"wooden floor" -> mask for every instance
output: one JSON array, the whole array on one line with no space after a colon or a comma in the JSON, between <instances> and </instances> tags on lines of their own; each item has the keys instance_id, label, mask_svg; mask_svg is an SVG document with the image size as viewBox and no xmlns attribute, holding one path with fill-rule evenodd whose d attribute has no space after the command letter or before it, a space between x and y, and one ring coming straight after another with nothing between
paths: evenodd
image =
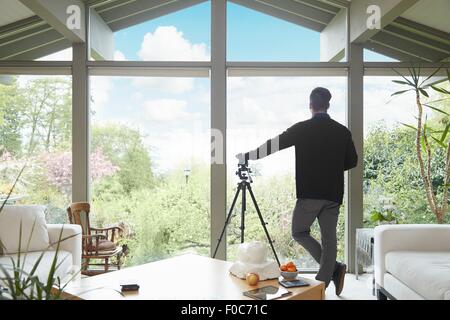
<instances>
[{"instance_id":1,"label":"wooden floor","mask_svg":"<svg viewBox=\"0 0 450 320\"><path fill-rule=\"evenodd\" d=\"M335 295L335 289L333 284L331 283L327 289L325 296L326 300L376 300L376 297L372 295L372 274L368 274L360 275L357 281L354 274L347 274L345 280L345 285L343 291L339 297ZM313 274L301 274L302 277L310 278L314 278L316 276Z\"/></svg>"}]
</instances>

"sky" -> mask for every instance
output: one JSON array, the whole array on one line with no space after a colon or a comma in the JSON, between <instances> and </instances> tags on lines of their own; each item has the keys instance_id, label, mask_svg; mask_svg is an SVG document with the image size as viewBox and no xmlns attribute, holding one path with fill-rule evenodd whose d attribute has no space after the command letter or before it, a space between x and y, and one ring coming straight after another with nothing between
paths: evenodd
<instances>
[{"instance_id":1,"label":"sky","mask_svg":"<svg viewBox=\"0 0 450 320\"><path fill-rule=\"evenodd\" d=\"M208 78L182 78L100 77L91 77L92 108L95 113L92 120L94 125L104 125L108 123L120 123L139 129L150 152L156 171L161 173L191 167L197 162L210 163L210 82ZM227 131L228 163L235 164L234 154L255 148L264 141L277 135L292 124L309 118L308 103L309 92L316 86L327 86L333 94L330 111L334 119L345 124L346 86L346 77L261 77L247 78L229 77L228 82ZM205 61L210 59L210 4L207 2L115 33L115 60L176 60ZM229 61L320 61L320 33L229 3L228 7L227 36L227 55ZM399 87L391 82L392 78L373 77L365 79L365 131L381 121L389 128L401 122L410 123L414 121L411 97L404 96L392 100L390 96ZM258 162L258 166L262 174L267 176L287 172L292 173L294 169L294 150L287 150ZM366 51L365 56L366 61L393 61L388 58ZM71 52L54 54L49 58L60 59ZM229 171L234 174L234 167Z\"/></svg>"}]
</instances>

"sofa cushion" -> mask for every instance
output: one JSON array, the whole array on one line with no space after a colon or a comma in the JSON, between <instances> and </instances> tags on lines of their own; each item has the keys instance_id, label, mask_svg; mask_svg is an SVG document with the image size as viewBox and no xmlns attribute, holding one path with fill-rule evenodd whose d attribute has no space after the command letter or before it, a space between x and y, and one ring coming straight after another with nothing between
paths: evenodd
<instances>
[{"instance_id":1,"label":"sofa cushion","mask_svg":"<svg viewBox=\"0 0 450 320\"><path fill-rule=\"evenodd\" d=\"M55 278L60 277L61 281L66 278L71 271L73 267L73 260L72 255L69 251L59 250L58 255L57 261L57 265L60 264L55 272ZM39 264L38 268L36 270L35 275L38 276L40 282L45 283L47 280L50 269L54 258L55 252L53 249L44 253L43 257ZM26 255L25 263L23 266L22 270L26 272L30 272L42 252L30 252L26 253L21 253L21 265L23 262ZM9 273L12 266L11 257L17 265L18 253L9 255L0 256L0 263ZM3 274L0 270L0 275L4 276Z\"/></svg>"},{"instance_id":2,"label":"sofa cushion","mask_svg":"<svg viewBox=\"0 0 450 320\"><path fill-rule=\"evenodd\" d=\"M33 251L41 251L46 250L49 246L49 238L45 218L45 208L42 206L17 206L5 206L0 214L0 239L3 245L3 254L9 254L19 252L20 224L22 220L22 235L20 243L20 252ZM31 235L31 240L28 247L28 242L30 239Z\"/></svg>"},{"instance_id":3,"label":"sofa cushion","mask_svg":"<svg viewBox=\"0 0 450 320\"><path fill-rule=\"evenodd\" d=\"M420 295L398 279L394 276L388 273L384 273L384 283L383 287L394 297L399 300L425 300L425 298Z\"/></svg>"},{"instance_id":4,"label":"sofa cushion","mask_svg":"<svg viewBox=\"0 0 450 320\"><path fill-rule=\"evenodd\" d=\"M420 295L429 300L442 300L446 298L446 294L450 291L450 252L429 252L407 251L393 251L387 253L385 262L387 271L403 283Z\"/></svg>"}]
</instances>

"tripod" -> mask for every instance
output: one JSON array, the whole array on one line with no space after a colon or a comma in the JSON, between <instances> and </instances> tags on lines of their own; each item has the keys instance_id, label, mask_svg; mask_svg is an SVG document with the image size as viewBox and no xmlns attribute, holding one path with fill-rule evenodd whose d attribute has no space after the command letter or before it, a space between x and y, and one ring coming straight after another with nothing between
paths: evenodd
<instances>
[{"instance_id":1,"label":"tripod","mask_svg":"<svg viewBox=\"0 0 450 320\"><path fill-rule=\"evenodd\" d=\"M242 191L241 218L241 224L240 228L241 232L241 243L245 242L244 241L245 232L245 218L246 206L247 190L248 190L262 226L268 241L270 245L276 260L280 267L280 262L274 247L273 242L266 227L267 223L265 222L261 213L255 197L252 190L251 185L253 181L250 175L251 171L249 167L247 161L243 164L238 164L238 170L236 173L241 180L238 184L236 192L230 208L223 228L214 252L213 258L215 258L219 247L225 233L227 227L231 219L233 212L235 206L239 195Z\"/></svg>"}]
</instances>

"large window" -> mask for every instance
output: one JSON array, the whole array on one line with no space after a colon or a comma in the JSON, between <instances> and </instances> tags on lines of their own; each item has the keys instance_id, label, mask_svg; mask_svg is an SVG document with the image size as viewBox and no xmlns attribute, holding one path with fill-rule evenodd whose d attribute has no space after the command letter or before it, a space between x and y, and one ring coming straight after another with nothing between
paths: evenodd
<instances>
[{"instance_id":1,"label":"large window","mask_svg":"<svg viewBox=\"0 0 450 320\"><path fill-rule=\"evenodd\" d=\"M334 33L329 40L327 32L321 34L327 23L332 20L339 11L339 8L324 4L320 6L311 6L306 3L280 4L281 10L277 7L274 0L267 4L257 1L253 4L255 9L228 2L227 9L227 53L229 61L327 61L333 59L337 51L337 46L343 46L339 61L344 58L345 30L340 34ZM266 13L280 10L279 14L287 19L280 19L277 14L271 15ZM329 41L338 41L335 48L331 46L327 47ZM315 19L302 18L309 15L317 17ZM338 19L346 19L344 14ZM327 7L325 11L321 10ZM293 12L285 12L291 10Z\"/></svg>"},{"instance_id":2,"label":"large window","mask_svg":"<svg viewBox=\"0 0 450 320\"><path fill-rule=\"evenodd\" d=\"M127 265L139 264L186 252L209 255L210 239L210 204L209 199L210 171L210 115L209 80L200 78L172 78L114 77L92 76L91 83L92 140L91 145L91 172L93 215L94 223L100 226L119 223L124 223L131 252L126 261Z\"/></svg>"},{"instance_id":3,"label":"large window","mask_svg":"<svg viewBox=\"0 0 450 320\"><path fill-rule=\"evenodd\" d=\"M364 137L364 226L372 226L389 221L380 221L376 219L381 214L393 223L436 223L436 219L430 210L427 202L418 163L416 149L416 131L409 126L415 127L417 123L417 111L415 95L412 91L402 95L392 96L397 91L408 89L401 85L392 81L405 81L400 77L372 77L366 76L364 83ZM430 137L434 160L432 164L433 178L433 185L437 191L443 184L443 173L441 169L445 160L445 152ZM438 132L444 128L448 118L445 114L424 106L426 115L422 118L427 121L428 134L432 131ZM428 101L427 105L449 112L449 103L445 98L429 89L430 99L423 97L423 102ZM439 133L433 134L440 137Z\"/></svg>"},{"instance_id":4,"label":"large window","mask_svg":"<svg viewBox=\"0 0 450 320\"><path fill-rule=\"evenodd\" d=\"M72 154L71 150L72 124L71 77L65 76L6 76L0 76L0 197L4 199L22 168L25 168L10 199L9 204L34 204L47 205L46 218L49 223L62 223L66 221L66 208L71 199L72 173Z\"/></svg>"},{"instance_id":5,"label":"large window","mask_svg":"<svg viewBox=\"0 0 450 320\"><path fill-rule=\"evenodd\" d=\"M211 5L209 0L204 2L176 12L143 22L139 24L124 28L120 21L110 25L114 31L113 38L113 56L111 60L120 61L128 60L131 61L210 61L210 29L211 21L210 17ZM121 10L112 6L110 10L106 10L103 14L108 16L109 12ZM90 38L95 42L101 39Z\"/></svg>"},{"instance_id":6,"label":"large window","mask_svg":"<svg viewBox=\"0 0 450 320\"><path fill-rule=\"evenodd\" d=\"M273 138L295 123L309 119L311 115L309 109L309 94L316 86L324 86L330 89L333 96L330 112L332 118L345 124L346 89L346 78L339 77L230 77L228 83L228 198L230 203L235 192L238 180L234 174L237 161L234 157L237 153L253 150L268 139ZM280 259L293 259L303 268L317 268L316 263L304 249L291 238L291 219L296 200L295 185L295 160L294 149L290 148L263 159L250 163L254 173L253 189L264 218L268 224L268 229L275 242L275 246ZM258 240L266 242L266 238L249 196L247 207L245 241ZM228 259L234 259L237 246L240 242L240 201L238 201L232 223L228 231ZM344 213L342 208L339 223L339 258L343 260L344 246ZM314 236L320 239L317 222L312 229Z\"/></svg>"}]
</instances>

